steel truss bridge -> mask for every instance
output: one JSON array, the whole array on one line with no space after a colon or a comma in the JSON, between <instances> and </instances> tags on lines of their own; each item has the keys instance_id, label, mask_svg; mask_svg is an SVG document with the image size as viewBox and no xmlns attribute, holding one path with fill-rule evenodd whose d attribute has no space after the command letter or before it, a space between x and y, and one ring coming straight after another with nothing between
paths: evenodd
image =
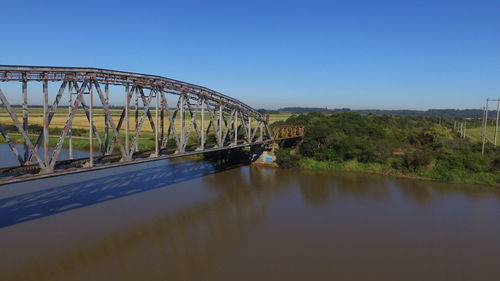
<instances>
[{"instance_id":1,"label":"steel truss bridge","mask_svg":"<svg viewBox=\"0 0 500 281\"><path fill-rule=\"evenodd\" d=\"M301 138L304 136L305 132L305 126L298 126L300 125L295 126L287 125L278 125L272 127L272 136L275 141L288 139L295 138Z\"/></svg>"},{"instance_id":2,"label":"steel truss bridge","mask_svg":"<svg viewBox=\"0 0 500 281\"><path fill-rule=\"evenodd\" d=\"M278 140L303 136L304 130L295 126L281 126L271 129L265 116L241 101L204 87L159 76L92 68L17 66L0 66L0 98L6 119L0 120L0 133L20 165L0 169L0 184L17 181L150 161L257 145L264 146ZM74 158L73 145L76 138L74 121L79 110L84 112L87 131L88 157ZM41 103L41 127L30 123L30 119L37 119L30 112ZM151 149L138 150L146 140L155 142ZM121 106L110 106L110 91L114 98L118 97ZM63 119L64 125L57 128L52 124L56 116ZM99 125L95 114L97 110L103 111L104 118ZM60 160L63 146L68 148L68 154L65 160ZM54 99L49 107L49 88L53 88ZM69 109L62 114L58 107L62 102ZM12 106L10 100L22 104L22 108ZM154 136L144 137L146 128ZM131 129L130 121L135 121L135 127ZM54 143L49 140L54 137L58 140ZM112 111L120 113L113 117ZM13 138L14 134L18 137L17 142ZM98 149L94 151L94 143ZM37 104L31 101L33 97Z\"/></svg>"}]
</instances>

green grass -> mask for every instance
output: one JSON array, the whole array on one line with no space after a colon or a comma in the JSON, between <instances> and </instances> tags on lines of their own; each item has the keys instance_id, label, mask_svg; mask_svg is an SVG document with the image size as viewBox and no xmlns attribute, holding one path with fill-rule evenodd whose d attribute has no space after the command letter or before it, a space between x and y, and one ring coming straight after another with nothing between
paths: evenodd
<instances>
[{"instance_id":1,"label":"green grass","mask_svg":"<svg viewBox=\"0 0 500 281\"><path fill-rule=\"evenodd\" d=\"M79 109L73 123L73 128L80 129L78 134L74 133L72 142L73 148L77 150L88 151L89 147L88 126L88 122L83 110ZM49 143L50 147L55 147L59 138L61 129L63 128L68 116L68 108L59 108L53 118L50 127L51 132L49 136ZM143 124L138 146L140 150L149 150L154 148L154 135L148 120L146 119ZM94 112L94 119L95 125L103 142L104 142L104 113L103 109L96 108ZM31 126L36 125L41 126L43 109L38 107L29 109L29 120ZM135 112L131 109L130 122L130 134L129 132L130 139L129 143L131 147L135 133ZM0 111L0 122L5 126L14 124L3 107ZM14 143L19 144L25 143L22 137L16 130L12 131L9 128L8 134ZM270 123L286 119L292 114L288 113L283 113L279 114L270 114ZM120 109L111 109L113 121L117 124L122 110ZM33 133L37 129L33 129L34 131L30 133L30 140L35 144L38 134ZM126 125L122 125L120 136L122 143L125 144L125 135L123 132ZM178 133L180 126L180 115L178 114L175 120L175 125ZM93 140L93 151L99 151L98 143L96 137ZM22 109L16 106L14 110L20 119L22 115ZM197 135L194 131L188 144L194 144ZM207 127L210 119L209 114L205 112L205 127ZM69 141L67 136L63 144L63 148L69 148ZM188 126L191 119L189 112L186 115L186 126ZM165 132L167 131L169 123L165 115ZM201 121L201 114L197 113L196 119ZM0 136L0 143L6 143L4 138ZM139 109L139 119L142 115L143 111ZM114 150L118 151L118 146L115 144ZM112 132L110 127L110 139L112 136ZM153 119L155 114L153 110Z\"/></svg>"},{"instance_id":2,"label":"green grass","mask_svg":"<svg viewBox=\"0 0 500 281\"><path fill-rule=\"evenodd\" d=\"M470 139L471 141L476 142L481 142L482 134L482 127L478 127L476 128L472 128L466 129L466 137ZM495 126L487 126L486 136L488 140L492 142L494 141L495 131ZM500 138L500 134L499 133L498 138Z\"/></svg>"},{"instance_id":3,"label":"green grass","mask_svg":"<svg viewBox=\"0 0 500 281\"><path fill-rule=\"evenodd\" d=\"M271 124L277 121L282 121L287 119L293 114L289 113L281 113L279 114L269 114L269 123Z\"/></svg>"},{"instance_id":4,"label":"green grass","mask_svg":"<svg viewBox=\"0 0 500 281\"><path fill-rule=\"evenodd\" d=\"M72 145L74 149L79 150L86 151L89 149L90 143L88 133L80 136L73 136L72 141ZM154 134L145 132L140 135L138 146L139 146L139 150L148 150L154 148ZM17 134L9 133L10 137L15 144L23 144L24 140L21 135ZM55 147L59 138L59 135L49 135L49 147ZM93 143L93 147L94 151L99 151L99 145L97 140L94 136ZM63 148L69 148L69 140L68 135L63 144ZM32 134L31 133L30 139L33 144L36 142L37 136ZM125 141L125 135L120 133L120 138L123 145ZM129 144L131 147L134 139L132 134L129 135L130 139ZM0 143L6 144L6 142L4 138L0 138ZM104 134L100 133L101 140L104 142ZM119 149L117 145L115 145L115 152ZM110 143L112 142L111 135L110 137Z\"/></svg>"}]
</instances>

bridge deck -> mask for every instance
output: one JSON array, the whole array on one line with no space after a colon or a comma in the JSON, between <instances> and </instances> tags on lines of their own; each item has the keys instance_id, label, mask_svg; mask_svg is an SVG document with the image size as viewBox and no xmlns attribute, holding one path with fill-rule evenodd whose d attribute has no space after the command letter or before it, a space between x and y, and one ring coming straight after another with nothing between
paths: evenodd
<instances>
[{"instance_id":1,"label":"bridge deck","mask_svg":"<svg viewBox=\"0 0 500 281\"><path fill-rule=\"evenodd\" d=\"M20 173L20 177L15 174L19 173L18 169L36 170L40 169L38 166L34 165L22 167L16 166L12 167L0 168L0 174L4 174L4 178L0 178L0 185L51 177L73 174L96 170L131 165L142 163L183 157L227 150L259 145L265 145L271 142L271 140L266 140L268 141L257 142L250 144L245 143L229 147L215 148L208 148L202 151L200 150L187 151L182 153L169 153L161 154L157 157L151 157L151 151L144 151L136 152L136 158L130 161L120 161L121 154L113 154L97 158L92 167L83 167L79 164L88 162L88 158L84 158L60 161L59 166L59 170L57 165L53 173L49 173ZM72 163L77 163L78 166L72 167ZM7 176L11 172L12 176Z\"/></svg>"}]
</instances>

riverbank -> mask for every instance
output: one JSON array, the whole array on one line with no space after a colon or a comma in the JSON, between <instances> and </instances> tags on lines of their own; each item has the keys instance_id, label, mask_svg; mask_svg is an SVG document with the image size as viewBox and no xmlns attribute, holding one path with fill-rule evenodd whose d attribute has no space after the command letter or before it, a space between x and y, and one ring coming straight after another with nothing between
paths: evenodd
<instances>
[{"instance_id":1,"label":"riverbank","mask_svg":"<svg viewBox=\"0 0 500 281\"><path fill-rule=\"evenodd\" d=\"M436 118L401 116L384 116L362 115L350 112L336 114L310 114L293 116L281 123L306 126L306 134L299 143L283 143L277 153L277 162L282 168L297 167L305 169L348 171L358 171L416 178L437 180L443 182L477 184L500 186L500 151L492 145L487 145L483 153L481 144L465 138L456 130L456 122L461 121L450 118Z\"/></svg>"},{"instance_id":2,"label":"riverbank","mask_svg":"<svg viewBox=\"0 0 500 281\"><path fill-rule=\"evenodd\" d=\"M401 178L404 178L420 180L435 181L458 184L466 184L485 185L496 189L500 189L500 176L490 173L448 173L444 179L442 175L438 175L432 171L422 171L415 173L402 172L387 165L376 163L361 163L354 160L342 162L326 161L319 161L308 158L300 158L297 163L297 168L309 170L344 172L352 172L368 174L375 174ZM283 168L283 165L279 166Z\"/></svg>"}]
</instances>

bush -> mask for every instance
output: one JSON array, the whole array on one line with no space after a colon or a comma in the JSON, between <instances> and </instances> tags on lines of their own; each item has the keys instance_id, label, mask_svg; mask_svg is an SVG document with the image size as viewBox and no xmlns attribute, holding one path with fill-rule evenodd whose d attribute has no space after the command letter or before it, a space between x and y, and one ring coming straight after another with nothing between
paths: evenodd
<instances>
[{"instance_id":1,"label":"bush","mask_svg":"<svg viewBox=\"0 0 500 281\"><path fill-rule=\"evenodd\" d=\"M292 168L299 167L300 157L299 155L293 154L291 149L289 148L281 148L276 151L276 161L279 166L283 168Z\"/></svg>"},{"instance_id":2,"label":"bush","mask_svg":"<svg viewBox=\"0 0 500 281\"><path fill-rule=\"evenodd\" d=\"M452 129L455 119L433 117L413 116L391 116L361 115L355 112L345 112L332 114L316 113L293 115L282 124L298 124L307 126L306 132L298 151L303 158L290 152L292 150L282 148L278 153L278 163L283 167L296 167L298 162L305 168L320 169L385 171L429 177L445 181L485 183L496 183L500 175L500 154L493 145L487 145L485 155L481 155L481 146L466 139L462 139L454 135Z\"/></svg>"}]
</instances>

